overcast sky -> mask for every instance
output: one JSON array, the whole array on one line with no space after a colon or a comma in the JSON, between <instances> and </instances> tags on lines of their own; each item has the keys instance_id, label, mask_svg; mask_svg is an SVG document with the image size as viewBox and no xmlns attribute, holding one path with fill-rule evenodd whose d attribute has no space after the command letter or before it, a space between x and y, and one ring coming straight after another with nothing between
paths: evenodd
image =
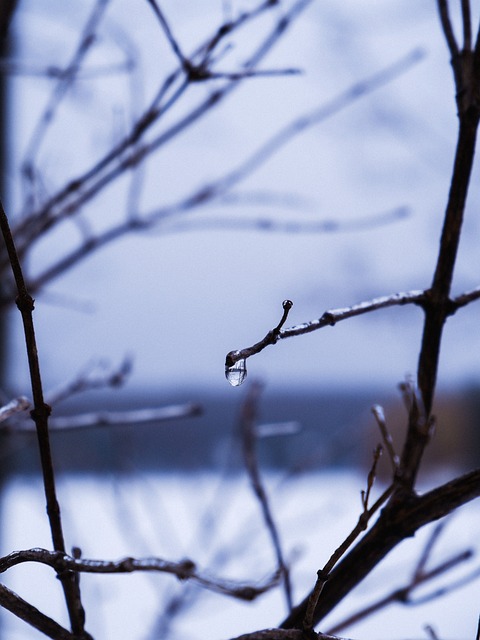
<instances>
[{"instance_id":1,"label":"overcast sky","mask_svg":"<svg viewBox=\"0 0 480 640\"><path fill-rule=\"evenodd\" d=\"M242 204L220 203L140 235L126 237L77 265L38 295L35 315L41 361L48 386L59 385L96 357L119 362L126 352L136 357L130 388L168 389L195 386L225 391L224 360L227 351L252 345L279 322L285 297L295 302L286 326L320 317L327 308L344 307L375 296L428 286L432 277L452 163L456 132L456 111L450 65L433 0L356 1L314 1L263 63L265 69L300 68L302 75L251 79L205 118L148 161L139 204L143 213L171 202L234 168L284 125L419 48L426 55L405 74L295 138L233 191ZM112 0L100 25L98 42L84 68L121 61L128 43L136 64L134 74L119 73L78 82L68 95L38 155L45 191L51 193L94 163L125 130L132 117L150 102L160 81L176 65L147 1ZM262 377L271 387L381 384L391 388L416 369L423 317L418 309L407 307L387 310L280 343L248 361L249 376ZM65 13L63 0L20 0L15 22L17 56L25 65L52 67L68 63L92 2L78 2ZM21 206L19 166L35 123L54 85L51 79L21 75L12 82L12 163L8 171L10 211L17 216ZM479 382L478 305L473 305L448 321L439 384ZM188 228L194 219L259 219L353 222L406 207L409 216L374 228L333 233L289 233L250 230L214 229L206 225ZM161 3L185 52L193 50L222 20L223 11L233 15L251 2L171 1ZM478 172L475 168L454 288L455 293L477 286L480 262L478 247ZM102 226L125 215L126 188L119 184L85 207L92 225ZM61 253L79 233L73 226L52 236L31 255L28 267L34 274L57 252ZM14 314L13 382L25 387L25 364L20 357L19 318ZM233 55L249 44L279 15L273 13L256 28L245 32ZM204 98L209 89L200 86L181 108ZM270 204L263 204L257 194L270 194ZM291 3L281 3L280 11L286 11Z\"/></svg>"}]
</instances>

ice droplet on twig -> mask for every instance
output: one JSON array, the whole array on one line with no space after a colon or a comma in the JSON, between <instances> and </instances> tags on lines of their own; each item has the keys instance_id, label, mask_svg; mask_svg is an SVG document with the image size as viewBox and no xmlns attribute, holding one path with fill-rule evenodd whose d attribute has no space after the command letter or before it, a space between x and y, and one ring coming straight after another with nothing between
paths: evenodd
<instances>
[{"instance_id":1,"label":"ice droplet on twig","mask_svg":"<svg viewBox=\"0 0 480 640\"><path fill-rule=\"evenodd\" d=\"M225 375L227 380L231 385L235 387L239 386L243 383L247 376L246 359L240 359L231 366L225 366Z\"/></svg>"}]
</instances>

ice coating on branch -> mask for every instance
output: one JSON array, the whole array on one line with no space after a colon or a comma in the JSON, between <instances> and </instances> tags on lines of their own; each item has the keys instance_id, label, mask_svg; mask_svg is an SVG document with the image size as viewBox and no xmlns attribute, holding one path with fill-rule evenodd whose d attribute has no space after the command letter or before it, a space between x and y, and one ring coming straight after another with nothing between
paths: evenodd
<instances>
[{"instance_id":1,"label":"ice coating on branch","mask_svg":"<svg viewBox=\"0 0 480 640\"><path fill-rule=\"evenodd\" d=\"M227 380L231 385L235 387L239 386L243 383L247 376L246 359L240 359L231 366L225 366L225 375Z\"/></svg>"}]
</instances>

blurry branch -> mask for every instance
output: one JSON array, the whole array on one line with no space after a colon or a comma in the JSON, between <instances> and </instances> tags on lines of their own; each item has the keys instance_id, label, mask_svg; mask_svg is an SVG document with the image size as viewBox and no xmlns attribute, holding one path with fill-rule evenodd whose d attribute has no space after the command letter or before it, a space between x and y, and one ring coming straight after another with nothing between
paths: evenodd
<instances>
[{"instance_id":1,"label":"blurry branch","mask_svg":"<svg viewBox=\"0 0 480 640\"><path fill-rule=\"evenodd\" d=\"M183 405L174 405L157 408L150 408L126 411L106 411L85 413L71 416L51 418L49 426L51 431L64 431L83 430L89 428L95 428L119 426L139 426L151 423L155 425L161 422L198 416L203 412L200 404L188 403ZM11 426L0 427L0 432L5 431L11 433L21 433L33 431L33 427L27 421L23 421Z\"/></svg>"},{"instance_id":2,"label":"blurry branch","mask_svg":"<svg viewBox=\"0 0 480 640\"><path fill-rule=\"evenodd\" d=\"M50 551L39 547L26 550L16 551L0 558L0 572L4 572L16 565L27 562L36 562L50 566L59 574L66 572L104 574L142 572L157 572L170 574L182 581L190 580L211 591L246 601L251 601L278 585L279 581L278 572L258 584L246 584L242 582L214 577L198 570L194 562L187 559L178 562L174 562L155 557L137 559L130 556L116 561L98 560L77 558L59 551Z\"/></svg>"},{"instance_id":3,"label":"blurry branch","mask_svg":"<svg viewBox=\"0 0 480 640\"><path fill-rule=\"evenodd\" d=\"M277 132L262 145L245 161L224 177L214 183L210 188L214 187L216 191L222 193L250 175L288 143L303 132L337 114L361 98L392 82L397 78L407 72L424 57L424 52L420 49L414 49L404 57L367 78L354 84L324 104L296 118Z\"/></svg>"},{"instance_id":4,"label":"blurry branch","mask_svg":"<svg viewBox=\"0 0 480 640\"><path fill-rule=\"evenodd\" d=\"M186 72L190 71L191 64L184 55L181 50L178 42L174 36L166 19L156 0L146 0L151 6L160 23L166 37L181 66Z\"/></svg>"},{"instance_id":5,"label":"blurry branch","mask_svg":"<svg viewBox=\"0 0 480 640\"><path fill-rule=\"evenodd\" d=\"M23 397L16 398L12 400L7 404L1 407L0 408L0 423L6 420L13 415L23 412L30 408L30 403L27 398Z\"/></svg>"},{"instance_id":6,"label":"blurry branch","mask_svg":"<svg viewBox=\"0 0 480 640\"><path fill-rule=\"evenodd\" d=\"M41 612L35 607L23 599L4 585L0 584L0 606L1 606L23 620L46 636L55 640L77 640L79 636L71 633L52 619Z\"/></svg>"},{"instance_id":7,"label":"blurry branch","mask_svg":"<svg viewBox=\"0 0 480 640\"><path fill-rule=\"evenodd\" d=\"M398 207L388 211L368 216L360 216L354 219L346 220L336 219L294 220L282 221L273 217L259 217L255 218L237 217L207 217L199 219L191 219L175 221L159 230L163 233L172 232L208 231L215 229L265 231L271 233L303 233L307 234L316 233L332 233L368 230L406 218L409 214L408 207Z\"/></svg>"},{"instance_id":8,"label":"blurry branch","mask_svg":"<svg viewBox=\"0 0 480 640\"><path fill-rule=\"evenodd\" d=\"M103 362L95 363L86 367L72 380L68 382L62 387L51 392L47 396L47 402L51 405L55 405L64 400L71 397L76 394L95 389L102 389L108 387L117 388L123 385L126 381L131 372L133 364L133 359L127 355L116 369L106 370L101 371L104 367Z\"/></svg>"},{"instance_id":9,"label":"blurry branch","mask_svg":"<svg viewBox=\"0 0 480 640\"><path fill-rule=\"evenodd\" d=\"M292 593L289 570L284 560L280 537L263 483L259 469L256 448L256 433L255 428L257 408L261 391L261 384L255 381L251 386L243 407L240 423L243 457L247 472L255 495L260 505L264 522L272 542L277 561L278 571L282 579L288 610L292 609Z\"/></svg>"},{"instance_id":10,"label":"blurry branch","mask_svg":"<svg viewBox=\"0 0 480 640\"><path fill-rule=\"evenodd\" d=\"M194 402L181 405L170 405L165 407L113 412L109 411L97 413L89 413L68 417L52 419L51 424L53 430L67 430L102 427L107 426L129 425L138 426L150 423L154 423L199 416L202 412L202 407Z\"/></svg>"},{"instance_id":11,"label":"blurry branch","mask_svg":"<svg viewBox=\"0 0 480 640\"><path fill-rule=\"evenodd\" d=\"M447 586L428 595L417 599L412 598L412 593L418 588L447 573L473 557L473 551L468 549L453 556L429 570L425 570L425 565L430 557L434 544L445 524L440 522L434 529L416 566L412 576L405 586L395 589L390 593L373 603L350 615L330 629L329 633L333 634L361 621L390 605L396 603L411 606L422 604L429 600L435 599L459 588L479 577L480 573L479 569L457 582L450 582Z\"/></svg>"},{"instance_id":12,"label":"blurry branch","mask_svg":"<svg viewBox=\"0 0 480 640\"><path fill-rule=\"evenodd\" d=\"M26 159L23 164L23 174L30 179L33 177L33 162L48 128L54 119L55 114L67 92L75 80L85 57L95 41L95 34L109 0L96 0L91 13L84 28L75 52L67 67L59 74L58 81L42 114L33 133L25 155Z\"/></svg>"},{"instance_id":13,"label":"blurry branch","mask_svg":"<svg viewBox=\"0 0 480 640\"><path fill-rule=\"evenodd\" d=\"M392 436L388 430L383 409L380 405L374 405L372 408L372 412L374 416L381 433L385 447L387 450L392 466L393 475L395 475L399 468L400 460L394 449Z\"/></svg>"},{"instance_id":14,"label":"blurry branch","mask_svg":"<svg viewBox=\"0 0 480 640\"><path fill-rule=\"evenodd\" d=\"M63 78L65 74L65 70L59 67L53 66L46 67L32 62L24 62L20 60L0 59L0 74L16 76L21 76L42 77L50 79L59 79ZM90 65L81 69L76 72L76 80L82 80L98 78L105 76L111 77L113 75L131 72L132 68L132 62L127 60L123 62L100 65Z\"/></svg>"},{"instance_id":15,"label":"blurry branch","mask_svg":"<svg viewBox=\"0 0 480 640\"><path fill-rule=\"evenodd\" d=\"M18 293L16 303L22 318L30 375L34 407L30 414L35 423L39 449L47 511L54 548L60 552L65 552L65 545L59 505L56 494L55 479L49 439L48 420L51 409L45 402L44 398L33 319L34 302L27 290L22 271L11 232L7 216L0 201L0 226ZM66 603L73 632L80 638L88 638L84 630L84 624L85 616L80 596L80 589L73 573L64 572L58 576L62 584Z\"/></svg>"},{"instance_id":16,"label":"blurry branch","mask_svg":"<svg viewBox=\"0 0 480 640\"><path fill-rule=\"evenodd\" d=\"M140 143L147 130L166 113L188 88L189 80L180 81L174 73L165 82L152 104L138 120L130 134L91 169L70 183L41 207L21 220L14 230L21 255L30 250L34 242L54 226L77 214L84 205L124 172L142 164L147 157L195 122L230 93L242 79L256 73L256 66L277 40L286 28L311 0L304 0L295 4L288 14L283 17L255 53L244 63L241 73L224 77L226 84L209 95L206 100L149 142ZM246 160L233 170L171 205L156 209L143 215L133 215L96 236L90 236L72 252L48 267L30 281L30 290L34 292L93 252L126 234L149 229L179 214L183 214L211 202L228 193L235 185L244 180L293 138L313 126L334 115L360 98L382 87L407 71L423 57L422 51L415 50L405 57L363 81L356 83L329 102L298 118L275 134ZM251 226L270 231L299 232L326 232L347 229L367 228L405 215L406 209L402 207L385 214L363 218L356 222L316 221L298 225L294 223L275 223L271 220L251 223L227 221L225 226ZM174 93L168 98L163 95L172 89ZM224 33L230 33L233 28L232 24ZM158 104L165 98L164 107ZM289 74L293 70L283 70Z\"/></svg>"},{"instance_id":17,"label":"blurry branch","mask_svg":"<svg viewBox=\"0 0 480 640\"><path fill-rule=\"evenodd\" d=\"M147 130L171 109L191 84L191 79L181 79L178 70L166 78L150 106L137 121L128 135L91 168L82 175L71 181L37 210L31 212L20 221L14 230L20 256L31 248L33 242L57 224L79 212L82 207L114 180L126 172L142 164L147 157L192 125L202 116L228 96L240 83L239 79L227 80L212 92L202 101L175 121L150 141L139 142ZM279 18L260 44L247 58L242 65L242 72L248 73L258 65L302 11L307 7L311 0L297 0L291 8ZM197 53L200 59L199 67L209 66L213 51L223 39L250 19L270 9L275 5L267 0L247 14L242 14L234 24L223 25ZM121 229L116 229L113 236L136 229L133 223Z\"/></svg>"}]
</instances>

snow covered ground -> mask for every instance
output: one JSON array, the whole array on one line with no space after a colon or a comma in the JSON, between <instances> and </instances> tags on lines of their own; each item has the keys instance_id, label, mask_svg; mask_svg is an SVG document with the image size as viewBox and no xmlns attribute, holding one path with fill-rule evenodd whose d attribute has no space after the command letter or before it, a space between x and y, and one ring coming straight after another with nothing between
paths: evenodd
<instances>
[{"instance_id":1,"label":"snow covered ground","mask_svg":"<svg viewBox=\"0 0 480 640\"><path fill-rule=\"evenodd\" d=\"M194 475L158 474L113 477L64 476L59 483L59 495L68 546L79 545L85 558L117 559L126 556L159 556L172 560L188 558L217 575L254 582L267 577L275 567L274 555L247 479L206 472ZM134 574L81 577L81 587L87 614L87 628L97 640L151 640L158 638L201 640L221 640L278 624L286 613L284 592L277 590L247 604L179 582L169 574ZM298 602L312 585L317 571L352 528L360 511L360 491L366 481L357 474L340 471L305 476L288 481L270 473L265 478L287 558L293 563L294 600ZM474 638L479 613L478 581L424 606L412 607L393 605L363 623L342 631L344 636L366 640L389 638L429 638L425 625L431 625L441 640ZM2 555L16 549L51 546L40 482L18 478L10 481L4 488L2 510ZM400 546L321 626L325 632L341 618L407 582L429 533L428 527ZM9 570L3 577L5 584L61 623L67 624L59 584L50 568L26 563ZM450 520L434 551L431 562L439 562L467 547L479 548L478 527L480 511L478 501L463 509ZM24 640L44 637L9 613L1 613L1 640ZM423 589L424 595L466 574L479 563L474 561ZM175 611L170 618L163 616L168 605Z\"/></svg>"}]
</instances>

